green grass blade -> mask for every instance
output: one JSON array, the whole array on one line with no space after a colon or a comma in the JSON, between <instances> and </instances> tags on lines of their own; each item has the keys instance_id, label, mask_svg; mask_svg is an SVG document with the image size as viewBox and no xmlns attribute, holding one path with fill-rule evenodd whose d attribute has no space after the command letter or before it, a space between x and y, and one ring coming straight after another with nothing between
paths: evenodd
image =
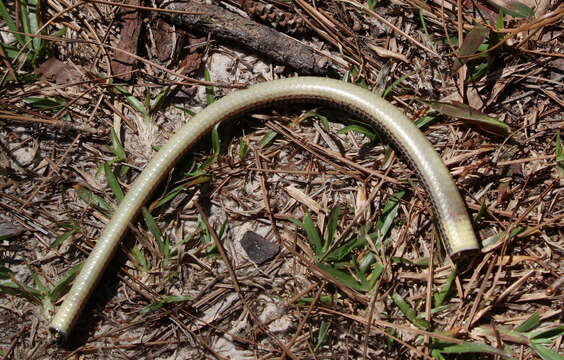
<instances>
[{"instance_id":1,"label":"green grass blade","mask_svg":"<svg viewBox=\"0 0 564 360\"><path fill-rule=\"evenodd\" d=\"M102 165L103 170L108 184L113 193L116 198L118 205L122 201L125 196L120 184L112 170L110 166L106 161Z\"/></svg>"},{"instance_id":2,"label":"green grass blade","mask_svg":"<svg viewBox=\"0 0 564 360\"><path fill-rule=\"evenodd\" d=\"M434 303L435 307L439 307L439 306L443 305L452 287L452 285L457 274L457 270L456 266L454 266L446 281L437 293L434 294Z\"/></svg>"},{"instance_id":3,"label":"green grass blade","mask_svg":"<svg viewBox=\"0 0 564 360\"><path fill-rule=\"evenodd\" d=\"M318 299L319 302L328 303L334 302L333 301L333 297L329 295L321 295ZM310 304L313 303L314 299L315 298L309 297L303 297L299 299L298 302L306 304Z\"/></svg>"},{"instance_id":4,"label":"green grass blade","mask_svg":"<svg viewBox=\"0 0 564 360\"><path fill-rule=\"evenodd\" d=\"M505 231L502 231L482 241L482 247L489 246L496 244L505 234ZM512 230L511 231L508 238L509 239L514 237L520 233L526 230L526 227L517 226L517 227Z\"/></svg>"},{"instance_id":5,"label":"green grass blade","mask_svg":"<svg viewBox=\"0 0 564 360\"><path fill-rule=\"evenodd\" d=\"M425 116L420 118L415 121L415 125L420 129L424 129L427 125L429 125L437 120L438 116L428 115L430 116Z\"/></svg>"},{"instance_id":6,"label":"green grass blade","mask_svg":"<svg viewBox=\"0 0 564 360\"><path fill-rule=\"evenodd\" d=\"M155 98L151 103L150 107L150 111L153 113L160 109L161 107L165 102L166 98L170 92L170 88L171 87L167 86L160 91L159 92Z\"/></svg>"},{"instance_id":7,"label":"green grass blade","mask_svg":"<svg viewBox=\"0 0 564 360\"><path fill-rule=\"evenodd\" d=\"M42 24L41 19L40 7L42 3L41 1L35 1L33 5L33 11L30 10L29 16L30 28L30 34L39 34L39 30ZM35 64L39 62L45 42L42 38L38 37L34 37L32 40L32 44L34 56L34 62Z\"/></svg>"},{"instance_id":8,"label":"green grass blade","mask_svg":"<svg viewBox=\"0 0 564 360\"><path fill-rule=\"evenodd\" d=\"M397 204L385 215L384 220L380 219L377 225L378 231L378 243L379 243L384 239L386 238L392 226L393 222L397 215L399 208L399 204Z\"/></svg>"},{"instance_id":9,"label":"green grass blade","mask_svg":"<svg viewBox=\"0 0 564 360\"><path fill-rule=\"evenodd\" d=\"M82 264L77 264L68 271L65 275L55 286L51 291L49 295L50 300L54 303L61 297L63 293L67 291L70 286L71 281L74 279L82 267Z\"/></svg>"},{"instance_id":10,"label":"green grass blade","mask_svg":"<svg viewBox=\"0 0 564 360\"><path fill-rule=\"evenodd\" d=\"M329 121L328 117L320 114L317 111L313 110L306 113L305 118L315 118L319 119L322 123L324 130L329 132L330 130L329 125Z\"/></svg>"},{"instance_id":11,"label":"green grass blade","mask_svg":"<svg viewBox=\"0 0 564 360\"><path fill-rule=\"evenodd\" d=\"M413 325L420 328L425 330L429 328L430 324L425 320L418 318L415 310L411 308L411 306L397 293L393 293L392 298L395 304L398 306L400 310Z\"/></svg>"},{"instance_id":12,"label":"green grass blade","mask_svg":"<svg viewBox=\"0 0 564 360\"><path fill-rule=\"evenodd\" d=\"M41 110L52 111L54 112L59 110L65 106L65 102L61 100L44 98L38 97L28 97L23 99L24 102L28 104L34 108Z\"/></svg>"},{"instance_id":13,"label":"green grass blade","mask_svg":"<svg viewBox=\"0 0 564 360\"><path fill-rule=\"evenodd\" d=\"M150 209L153 210L162 206L170 201L176 197L180 193L184 190L196 185L205 183L210 181L210 176L199 176L184 184L179 185L172 189L166 194L160 198L154 205L151 205Z\"/></svg>"},{"instance_id":14,"label":"green grass blade","mask_svg":"<svg viewBox=\"0 0 564 360\"><path fill-rule=\"evenodd\" d=\"M219 157L221 149L221 141L218 130L219 124L216 124L213 128L211 132L212 152L212 157L214 161Z\"/></svg>"},{"instance_id":15,"label":"green grass blade","mask_svg":"<svg viewBox=\"0 0 564 360\"><path fill-rule=\"evenodd\" d=\"M358 271L364 274L365 273L367 272L372 264L376 259L376 258L373 252L368 252L361 261L358 267Z\"/></svg>"},{"instance_id":16,"label":"green grass blade","mask_svg":"<svg viewBox=\"0 0 564 360\"><path fill-rule=\"evenodd\" d=\"M424 33L428 41L432 48L432 49L436 51L436 48L431 35L429 34L427 26L424 15L424 9L423 5L419 5L419 19ZM426 4L426 0L425 0L425 4Z\"/></svg>"},{"instance_id":17,"label":"green grass blade","mask_svg":"<svg viewBox=\"0 0 564 360\"><path fill-rule=\"evenodd\" d=\"M362 234L350 240L343 245L334 250L326 257L327 261L332 262L339 261L341 260L351 253L354 249L359 247L365 244L366 240Z\"/></svg>"},{"instance_id":18,"label":"green grass blade","mask_svg":"<svg viewBox=\"0 0 564 360\"><path fill-rule=\"evenodd\" d=\"M534 329L540 325L540 316L538 312L535 312L523 322L514 329L514 331L524 333L524 332L528 332Z\"/></svg>"},{"instance_id":19,"label":"green grass blade","mask_svg":"<svg viewBox=\"0 0 564 360\"><path fill-rule=\"evenodd\" d=\"M487 206L484 200L482 200L481 203L480 208L474 218L474 223L477 224L478 224L483 216L486 212L487 208Z\"/></svg>"},{"instance_id":20,"label":"green grass blade","mask_svg":"<svg viewBox=\"0 0 564 360\"><path fill-rule=\"evenodd\" d=\"M110 130L110 134L112 143L112 147L110 148L111 152L115 155L116 159L114 160L120 162L122 161L126 161L126 155L124 147L123 147L119 138L113 127Z\"/></svg>"},{"instance_id":21,"label":"green grass blade","mask_svg":"<svg viewBox=\"0 0 564 360\"><path fill-rule=\"evenodd\" d=\"M307 238L311 245L314 251L317 256L323 256L323 251L320 234L317 228L312 219L310 212L308 211L304 217L302 225L306 232Z\"/></svg>"},{"instance_id":22,"label":"green grass blade","mask_svg":"<svg viewBox=\"0 0 564 360\"><path fill-rule=\"evenodd\" d=\"M151 111L151 100L152 94L151 89L152 88L148 87L145 92L145 96L144 103L145 107L150 111Z\"/></svg>"},{"instance_id":23,"label":"green grass blade","mask_svg":"<svg viewBox=\"0 0 564 360\"><path fill-rule=\"evenodd\" d=\"M65 27L60 28L62 29L55 30L52 34L51 32L50 37L61 37L61 38L66 34L67 30L67 28Z\"/></svg>"},{"instance_id":24,"label":"green grass blade","mask_svg":"<svg viewBox=\"0 0 564 360\"><path fill-rule=\"evenodd\" d=\"M33 302L41 304L42 302L42 294L37 290L31 287L25 286L20 285L10 281L6 281L4 282L0 282L0 294L5 294L15 296L26 299Z\"/></svg>"},{"instance_id":25,"label":"green grass blade","mask_svg":"<svg viewBox=\"0 0 564 360\"><path fill-rule=\"evenodd\" d=\"M503 30L505 27L505 11L501 8L500 7L498 15L496 19L496 29L499 30Z\"/></svg>"},{"instance_id":26,"label":"green grass blade","mask_svg":"<svg viewBox=\"0 0 564 360\"><path fill-rule=\"evenodd\" d=\"M331 276L341 284L346 286L354 290L365 292L365 288L355 279L351 276L327 264L316 264L320 269L325 272Z\"/></svg>"},{"instance_id":27,"label":"green grass blade","mask_svg":"<svg viewBox=\"0 0 564 360\"><path fill-rule=\"evenodd\" d=\"M102 198L91 191L85 187L77 186L75 189L82 200L86 202L89 206L93 206L100 209L108 212L112 212L113 208Z\"/></svg>"},{"instance_id":28,"label":"green grass blade","mask_svg":"<svg viewBox=\"0 0 564 360\"><path fill-rule=\"evenodd\" d=\"M32 16L27 5L27 0L22 0L19 2L20 6L20 20L22 28L23 29L19 30L25 33L32 34L31 26L30 23L30 19ZM31 44L33 45L33 38L29 38L29 40L32 40ZM26 35L26 40L27 42L28 38Z\"/></svg>"},{"instance_id":29,"label":"green grass blade","mask_svg":"<svg viewBox=\"0 0 564 360\"><path fill-rule=\"evenodd\" d=\"M328 332L330 324L330 322L325 320L324 319L321 323L317 338L316 344L314 348L314 352L316 352L325 344L326 336Z\"/></svg>"},{"instance_id":30,"label":"green grass blade","mask_svg":"<svg viewBox=\"0 0 564 360\"><path fill-rule=\"evenodd\" d=\"M485 353L498 355L504 358L511 358L511 356L505 352L501 350L485 344L479 343L469 342L465 342L461 344L447 344L446 346L442 346L439 351L442 353L453 354L476 353Z\"/></svg>"},{"instance_id":31,"label":"green grass blade","mask_svg":"<svg viewBox=\"0 0 564 360\"><path fill-rule=\"evenodd\" d=\"M185 189L185 185L179 185L172 189L166 194L161 198L159 199L155 205L151 207L151 211L152 210L156 209L172 200L173 199L181 192Z\"/></svg>"},{"instance_id":32,"label":"green grass blade","mask_svg":"<svg viewBox=\"0 0 564 360\"><path fill-rule=\"evenodd\" d=\"M564 147L562 144L560 135L560 131L557 131L556 138L556 145L555 149L556 159L557 166L561 172L564 172Z\"/></svg>"},{"instance_id":33,"label":"green grass blade","mask_svg":"<svg viewBox=\"0 0 564 360\"><path fill-rule=\"evenodd\" d=\"M411 76L416 73L411 73L407 74L397 79L385 89L382 95L382 98L386 98L393 90L393 89L407 78Z\"/></svg>"},{"instance_id":34,"label":"green grass blade","mask_svg":"<svg viewBox=\"0 0 564 360\"><path fill-rule=\"evenodd\" d=\"M505 136L509 134L510 129L508 125L495 118L481 112L482 111L477 110L466 104L454 104L442 102L423 101L435 110L445 115L446 115L462 119L466 122L476 126L486 132L500 136Z\"/></svg>"},{"instance_id":35,"label":"green grass blade","mask_svg":"<svg viewBox=\"0 0 564 360\"><path fill-rule=\"evenodd\" d=\"M195 116L196 114L195 112L185 108L175 105L174 107L191 116Z\"/></svg>"},{"instance_id":36,"label":"green grass blade","mask_svg":"<svg viewBox=\"0 0 564 360\"><path fill-rule=\"evenodd\" d=\"M264 135L258 143L258 147L261 148L263 148L270 144L278 135L277 131L271 130Z\"/></svg>"},{"instance_id":37,"label":"green grass blade","mask_svg":"<svg viewBox=\"0 0 564 360\"><path fill-rule=\"evenodd\" d=\"M528 335L531 340L536 343L546 343L551 341L561 336L564 336L564 325L560 325L562 326L558 326L538 329L529 334Z\"/></svg>"},{"instance_id":38,"label":"green grass blade","mask_svg":"<svg viewBox=\"0 0 564 360\"><path fill-rule=\"evenodd\" d=\"M145 206L142 210L142 215L145 222L149 231L154 237L161 251L162 253L164 249L164 243L162 234L156 223L155 219L154 218Z\"/></svg>"},{"instance_id":39,"label":"green grass blade","mask_svg":"<svg viewBox=\"0 0 564 360\"><path fill-rule=\"evenodd\" d=\"M13 20L4 4L4 0L0 0L0 15L4 20L5 23L9 30L16 32L19 31L14 20ZM14 34L15 37L18 43L22 46L25 44L25 39L23 35L18 34Z\"/></svg>"},{"instance_id":40,"label":"green grass blade","mask_svg":"<svg viewBox=\"0 0 564 360\"><path fill-rule=\"evenodd\" d=\"M564 360L564 356L560 354L549 348L539 344L534 344L534 343L530 345L533 350L540 356L542 360Z\"/></svg>"},{"instance_id":41,"label":"green grass blade","mask_svg":"<svg viewBox=\"0 0 564 360\"><path fill-rule=\"evenodd\" d=\"M204 233L204 242L210 244L210 246L206 249L206 253L210 254L216 251L217 249L215 242L215 241L212 240L211 235L207 227L204 223L199 220L199 225ZM221 226L219 231L217 232L217 236L220 241L221 242L226 231L228 227L228 219L225 219Z\"/></svg>"},{"instance_id":42,"label":"green grass blade","mask_svg":"<svg viewBox=\"0 0 564 360\"><path fill-rule=\"evenodd\" d=\"M341 212L341 208L338 203L332 210L329 216L325 238L325 242L324 243L322 252L325 254L332 243L335 235L338 224L339 218Z\"/></svg>"},{"instance_id":43,"label":"green grass blade","mask_svg":"<svg viewBox=\"0 0 564 360\"><path fill-rule=\"evenodd\" d=\"M401 190L393 193L391 197L387 200L382 210L382 215L384 215L394 209L394 208L406 194L406 190Z\"/></svg>"},{"instance_id":44,"label":"green grass blade","mask_svg":"<svg viewBox=\"0 0 564 360\"><path fill-rule=\"evenodd\" d=\"M345 134L349 132L355 132L364 135L373 142L377 137L377 134L365 127L357 124L353 124L355 125L349 125L336 132L339 134Z\"/></svg>"},{"instance_id":45,"label":"green grass blade","mask_svg":"<svg viewBox=\"0 0 564 360\"><path fill-rule=\"evenodd\" d=\"M431 356L435 359L440 360L446 360L446 358L441 354L439 350L435 349L434 348L431 352Z\"/></svg>"},{"instance_id":46,"label":"green grass blade","mask_svg":"<svg viewBox=\"0 0 564 360\"><path fill-rule=\"evenodd\" d=\"M247 142L244 137L241 137L239 143L239 159L241 162L245 160L248 154L249 150L249 146Z\"/></svg>"},{"instance_id":47,"label":"green grass blade","mask_svg":"<svg viewBox=\"0 0 564 360\"><path fill-rule=\"evenodd\" d=\"M450 307L452 306L446 305L444 305L432 308L431 311L431 315L437 314L447 310L452 308ZM426 317L426 312L424 311L419 313L418 312L417 317L419 319L425 319Z\"/></svg>"},{"instance_id":48,"label":"green grass blade","mask_svg":"<svg viewBox=\"0 0 564 360\"><path fill-rule=\"evenodd\" d=\"M384 269L383 265L379 263L376 263L372 272L371 275L370 279L368 281L368 287L367 291L372 290L380 277Z\"/></svg>"},{"instance_id":49,"label":"green grass blade","mask_svg":"<svg viewBox=\"0 0 564 360\"><path fill-rule=\"evenodd\" d=\"M360 267L353 260L353 265L352 266L353 268L356 272L356 276L359 280L360 283L362 287L362 291L366 292L370 290L370 286L367 277L363 271L360 271Z\"/></svg>"},{"instance_id":50,"label":"green grass blade","mask_svg":"<svg viewBox=\"0 0 564 360\"><path fill-rule=\"evenodd\" d=\"M133 96L131 93L120 86L115 86L114 89L120 94L124 96L129 105L139 112L145 117L149 115L149 109L145 106L144 102L140 101L137 97Z\"/></svg>"},{"instance_id":51,"label":"green grass blade","mask_svg":"<svg viewBox=\"0 0 564 360\"><path fill-rule=\"evenodd\" d=\"M218 235L218 239L221 241L223 238L225 234L229 223L227 219L222 223L222 224L219 231L217 235Z\"/></svg>"},{"instance_id":52,"label":"green grass blade","mask_svg":"<svg viewBox=\"0 0 564 360\"><path fill-rule=\"evenodd\" d=\"M210 105L215 102L214 87L210 85L206 85L206 96L207 104ZM211 76L207 68L204 72L204 77L206 81L210 82L212 81Z\"/></svg>"},{"instance_id":53,"label":"green grass blade","mask_svg":"<svg viewBox=\"0 0 564 360\"><path fill-rule=\"evenodd\" d=\"M61 235L56 238L49 246L51 248L57 248L66 240L78 232L78 228L74 229L72 229L67 231Z\"/></svg>"},{"instance_id":54,"label":"green grass blade","mask_svg":"<svg viewBox=\"0 0 564 360\"><path fill-rule=\"evenodd\" d=\"M3 265L0 265L0 280L6 280L11 278L11 277L16 274Z\"/></svg>"},{"instance_id":55,"label":"green grass blade","mask_svg":"<svg viewBox=\"0 0 564 360\"><path fill-rule=\"evenodd\" d=\"M163 242L162 250L163 256L163 262L165 266L169 264L170 262L170 258L171 250L170 241L169 237L164 237Z\"/></svg>"},{"instance_id":56,"label":"green grass blade","mask_svg":"<svg viewBox=\"0 0 564 360\"><path fill-rule=\"evenodd\" d=\"M140 266L141 266L141 270L146 273L149 269L149 263L142 249L138 247L134 247L132 250L132 255Z\"/></svg>"},{"instance_id":57,"label":"green grass blade","mask_svg":"<svg viewBox=\"0 0 564 360\"><path fill-rule=\"evenodd\" d=\"M486 61L482 63L475 66L471 66L472 71L471 74L469 74L467 78L467 82L474 82L479 80L487 74L489 70L490 66L489 62L487 61Z\"/></svg>"},{"instance_id":58,"label":"green grass blade","mask_svg":"<svg viewBox=\"0 0 564 360\"><path fill-rule=\"evenodd\" d=\"M1 43L0 45L4 50L7 58L11 61L12 61L17 57L19 52L17 48L9 44L5 43ZM0 0L0 4L1 4L1 0ZM30 58L27 60L31 60Z\"/></svg>"},{"instance_id":59,"label":"green grass blade","mask_svg":"<svg viewBox=\"0 0 564 360\"><path fill-rule=\"evenodd\" d=\"M48 293L48 290L39 276L35 271L31 270L31 272L32 278L37 289L38 289L42 296Z\"/></svg>"}]
</instances>

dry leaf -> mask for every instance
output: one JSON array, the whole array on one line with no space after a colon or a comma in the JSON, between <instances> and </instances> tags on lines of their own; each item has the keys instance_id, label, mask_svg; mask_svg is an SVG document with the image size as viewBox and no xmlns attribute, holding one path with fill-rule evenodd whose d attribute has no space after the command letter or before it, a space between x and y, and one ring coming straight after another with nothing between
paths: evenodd
<instances>
[{"instance_id":1,"label":"dry leaf","mask_svg":"<svg viewBox=\"0 0 564 360\"><path fill-rule=\"evenodd\" d=\"M325 212L325 211L320 204L304 193L293 185L288 185L285 189L290 196L310 209L316 213L321 213Z\"/></svg>"},{"instance_id":2,"label":"dry leaf","mask_svg":"<svg viewBox=\"0 0 564 360\"><path fill-rule=\"evenodd\" d=\"M466 35L460 48L458 54L460 56L468 56L474 54L478 48L489 35L489 29L481 25L477 25ZM470 59L468 58L457 58L454 63L452 71L455 72Z\"/></svg>"},{"instance_id":3,"label":"dry leaf","mask_svg":"<svg viewBox=\"0 0 564 360\"><path fill-rule=\"evenodd\" d=\"M36 72L41 75L41 80L50 82L55 83L59 85L63 85L76 83L82 81L82 75L74 66L61 61L56 58L52 57L43 62L37 69Z\"/></svg>"},{"instance_id":4,"label":"dry leaf","mask_svg":"<svg viewBox=\"0 0 564 360\"><path fill-rule=\"evenodd\" d=\"M485 131L496 135L505 136L509 133L509 126L493 117L487 115L465 104L451 104L447 103L422 101L435 110L445 115L446 115L462 119L466 122L476 126Z\"/></svg>"}]
</instances>

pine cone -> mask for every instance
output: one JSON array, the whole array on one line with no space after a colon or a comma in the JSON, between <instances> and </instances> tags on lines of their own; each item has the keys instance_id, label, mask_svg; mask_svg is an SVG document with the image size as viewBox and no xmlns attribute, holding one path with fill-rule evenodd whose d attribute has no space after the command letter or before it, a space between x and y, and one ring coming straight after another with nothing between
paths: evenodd
<instances>
[{"instance_id":1,"label":"pine cone","mask_svg":"<svg viewBox=\"0 0 564 360\"><path fill-rule=\"evenodd\" d=\"M300 17L278 8L270 4L266 4L251 0L241 0L241 4L244 11L250 16L254 18L259 19L277 29L291 34L301 34L307 31L304 20Z\"/></svg>"}]
</instances>

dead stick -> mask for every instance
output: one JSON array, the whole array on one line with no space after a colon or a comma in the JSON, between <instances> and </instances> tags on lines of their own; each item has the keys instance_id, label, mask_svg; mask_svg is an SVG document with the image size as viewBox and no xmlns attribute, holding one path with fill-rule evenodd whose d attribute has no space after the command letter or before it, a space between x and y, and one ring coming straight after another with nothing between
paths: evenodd
<instances>
[{"instance_id":1,"label":"dead stick","mask_svg":"<svg viewBox=\"0 0 564 360\"><path fill-rule=\"evenodd\" d=\"M223 40L233 41L260 54L268 57L279 63L290 66L304 74L327 74L331 68L329 59L314 52L311 48L292 38L271 28L240 16L236 14L217 6L191 3L172 3L168 9L188 11L195 13L204 13L201 15L166 13L160 15L179 27L184 26L197 31L211 33Z\"/></svg>"}]
</instances>

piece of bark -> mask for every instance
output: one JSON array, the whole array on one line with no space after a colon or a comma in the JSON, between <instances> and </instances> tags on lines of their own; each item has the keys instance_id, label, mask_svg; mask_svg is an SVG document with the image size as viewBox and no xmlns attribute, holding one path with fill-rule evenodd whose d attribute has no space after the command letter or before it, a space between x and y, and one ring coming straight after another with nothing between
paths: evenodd
<instances>
[{"instance_id":1,"label":"piece of bark","mask_svg":"<svg viewBox=\"0 0 564 360\"><path fill-rule=\"evenodd\" d=\"M218 6L192 3L171 3L167 8L178 10L202 13L204 15L180 14L165 13L161 15L177 26L185 26L194 31L213 33L217 38L235 42L244 47L268 57L281 64L285 64L304 74L327 74L331 69L331 63L327 57L317 54L313 50L294 39L266 26L240 16Z\"/></svg>"},{"instance_id":2,"label":"piece of bark","mask_svg":"<svg viewBox=\"0 0 564 360\"><path fill-rule=\"evenodd\" d=\"M139 11L134 9L123 9L123 15L124 25L120 34L120 40L117 46L117 48L121 49L133 54L137 54L138 41L142 23L140 17ZM131 71L136 63L136 59L121 51L115 51L115 53L111 63L111 70L114 75L119 75L119 78L126 80L130 80L132 76ZM139 0L127 0L125 4L140 6L142 2Z\"/></svg>"},{"instance_id":3,"label":"piece of bark","mask_svg":"<svg viewBox=\"0 0 564 360\"><path fill-rule=\"evenodd\" d=\"M175 47L173 42L176 38L174 29L167 23L163 19L158 19L150 25L153 37L154 43L153 56L157 57L158 61L164 62L168 60L173 58L173 52ZM183 43L180 40L179 43Z\"/></svg>"},{"instance_id":4,"label":"piece of bark","mask_svg":"<svg viewBox=\"0 0 564 360\"><path fill-rule=\"evenodd\" d=\"M182 75L187 75L200 68L204 54L202 45L206 45L207 37L196 37L192 36L184 29L175 28L163 19L157 18L152 22L150 26L153 42L151 49L152 56L157 58L161 63L170 62L170 64L175 64L179 62L178 70Z\"/></svg>"},{"instance_id":5,"label":"piece of bark","mask_svg":"<svg viewBox=\"0 0 564 360\"><path fill-rule=\"evenodd\" d=\"M204 54L203 47L198 45L206 44L207 38L203 37L204 38L188 38L188 50L184 51L185 55L183 59L181 60L179 68L180 72L185 75L188 75L195 71L199 69L202 63Z\"/></svg>"}]
</instances>

